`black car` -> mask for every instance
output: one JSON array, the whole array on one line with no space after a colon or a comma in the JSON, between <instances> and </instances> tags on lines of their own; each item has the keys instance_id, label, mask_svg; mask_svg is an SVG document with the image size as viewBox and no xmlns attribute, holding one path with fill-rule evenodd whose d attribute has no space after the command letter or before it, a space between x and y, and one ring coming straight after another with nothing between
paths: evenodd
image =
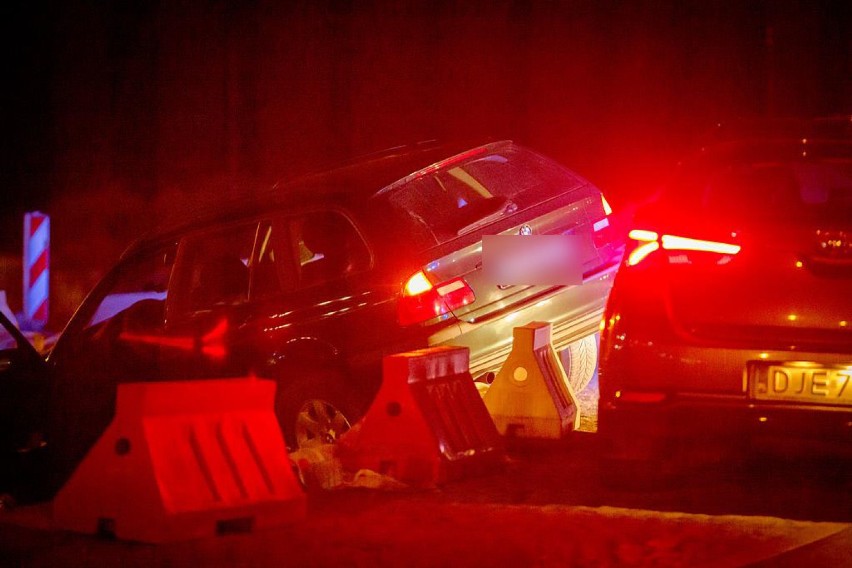
<instances>
[{"instance_id":1,"label":"black car","mask_svg":"<svg viewBox=\"0 0 852 568\"><path fill-rule=\"evenodd\" d=\"M789 125L753 136L733 136L706 146L698 155L684 163L673 180L656 199L637 213L623 264L609 298L601 344L599 430L609 449L608 471L681 469L686 465L729 457L774 454L796 458L805 455L835 458L852 455L852 139L848 117L835 130L813 129L833 123Z\"/></svg>"},{"instance_id":2,"label":"black car","mask_svg":"<svg viewBox=\"0 0 852 568\"><path fill-rule=\"evenodd\" d=\"M497 142L455 154L433 145L400 149L276 188L273 195L223 207L132 244L115 268L90 293L63 332L42 368L31 373L46 380L13 382L18 391L1 397L17 414L2 413L10 433L5 450L35 450L44 442L61 480L111 422L118 382L198 379L253 375L278 381L276 412L290 447L332 442L363 413L380 386L382 356L437 344L463 345L471 348L471 369L475 377L487 379L500 365L511 347L512 327L536 320L553 322L555 347L584 360L576 363L573 379L579 389L589 378L596 357L569 347L594 337L621 252L609 231L606 203L597 187L554 162L510 142ZM572 234L580 245L576 285L492 285L482 275L482 241L484 234ZM14 368L38 366L25 344L4 351L3 387L9 387ZM43 387L35 394L23 392L29 384Z\"/></svg>"}]
</instances>

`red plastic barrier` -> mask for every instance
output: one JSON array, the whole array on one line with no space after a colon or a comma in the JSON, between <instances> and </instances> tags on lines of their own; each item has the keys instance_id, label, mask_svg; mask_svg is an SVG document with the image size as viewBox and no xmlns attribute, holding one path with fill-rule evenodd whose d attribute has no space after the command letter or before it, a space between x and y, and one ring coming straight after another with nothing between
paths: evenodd
<instances>
[{"instance_id":1,"label":"red plastic barrier","mask_svg":"<svg viewBox=\"0 0 852 568\"><path fill-rule=\"evenodd\" d=\"M383 364L383 384L373 404L363 419L340 440L340 454L346 468L373 470L413 485L430 486L452 479L492 471L502 466L505 455L503 443L469 374L469 352L467 348L449 347L436 347L385 357Z\"/></svg>"},{"instance_id":2,"label":"red plastic barrier","mask_svg":"<svg viewBox=\"0 0 852 568\"><path fill-rule=\"evenodd\" d=\"M155 542L182 540L285 524L305 517L306 498L291 469L288 453L273 408L276 383L252 378L176 382L131 383L119 385L115 418L54 500L54 520L57 527L86 533L107 533L122 539Z\"/></svg>"},{"instance_id":3,"label":"red plastic barrier","mask_svg":"<svg viewBox=\"0 0 852 568\"><path fill-rule=\"evenodd\" d=\"M566 379L564 370L551 344L551 324L542 322L534 322L514 328L512 350L485 395L484 402L501 434L514 437L559 439L579 426L579 414L576 398Z\"/></svg>"}]
</instances>

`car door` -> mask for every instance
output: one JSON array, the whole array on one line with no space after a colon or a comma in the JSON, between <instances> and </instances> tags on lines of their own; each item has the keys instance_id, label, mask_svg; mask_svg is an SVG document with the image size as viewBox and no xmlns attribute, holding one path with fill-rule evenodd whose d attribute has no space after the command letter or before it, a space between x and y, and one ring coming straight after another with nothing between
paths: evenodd
<instances>
[{"instance_id":1,"label":"car door","mask_svg":"<svg viewBox=\"0 0 852 568\"><path fill-rule=\"evenodd\" d=\"M47 368L42 358L19 330L0 311L0 490L9 477L20 455L41 446L46 414L45 410L49 383Z\"/></svg>"},{"instance_id":2,"label":"car door","mask_svg":"<svg viewBox=\"0 0 852 568\"><path fill-rule=\"evenodd\" d=\"M377 293L371 282L372 254L363 236L350 217L342 211L329 209L315 209L278 217L273 224L279 237L279 248L288 254L288 265L292 267L293 288L280 299L280 309L267 323L267 328L274 330L274 344L291 352L282 356L282 360L317 358L318 364L328 367L345 364L354 375L372 374L382 355L376 351L393 340L388 324L396 322L394 308L384 295Z\"/></svg>"},{"instance_id":3,"label":"car door","mask_svg":"<svg viewBox=\"0 0 852 568\"><path fill-rule=\"evenodd\" d=\"M175 276L167 306L167 319L166 330L171 357L168 373L172 379L195 379L219 377L242 376L250 371L252 354L234 347L234 342L246 333L246 327L256 309L255 299L250 293L252 278L259 280L263 271L266 284L274 275L275 267L270 265L269 258L261 258L255 248L259 232L268 234L268 222L253 219L224 226L218 226L189 234L181 240ZM275 283L267 285L266 294L272 293ZM264 240L257 244L262 249ZM258 281L257 288L264 288Z\"/></svg>"},{"instance_id":4,"label":"car door","mask_svg":"<svg viewBox=\"0 0 852 568\"><path fill-rule=\"evenodd\" d=\"M162 343L165 304L176 248L174 241L154 245L130 254L111 270L86 299L68 325L47 359L52 379L48 413L49 421L47 436L56 482L60 483L76 466L110 423L114 414L118 383L157 380L164 366L165 348Z\"/></svg>"}]
</instances>

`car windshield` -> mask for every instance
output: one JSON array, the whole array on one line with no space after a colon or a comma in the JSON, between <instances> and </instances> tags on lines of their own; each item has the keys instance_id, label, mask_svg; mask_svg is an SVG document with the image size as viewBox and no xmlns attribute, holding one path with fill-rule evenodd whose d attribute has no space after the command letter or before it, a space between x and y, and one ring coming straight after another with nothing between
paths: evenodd
<instances>
[{"instance_id":1,"label":"car windshield","mask_svg":"<svg viewBox=\"0 0 852 568\"><path fill-rule=\"evenodd\" d=\"M413 176L379 196L388 201L392 207L411 219L422 231L429 233L436 244L445 242L463 234L473 231L502 217L578 187L582 182L567 170L536 154L513 145L507 145L483 152L452 158L432 171L432 167L425 169L427 173Z\"/></svg>"}]
</instances>

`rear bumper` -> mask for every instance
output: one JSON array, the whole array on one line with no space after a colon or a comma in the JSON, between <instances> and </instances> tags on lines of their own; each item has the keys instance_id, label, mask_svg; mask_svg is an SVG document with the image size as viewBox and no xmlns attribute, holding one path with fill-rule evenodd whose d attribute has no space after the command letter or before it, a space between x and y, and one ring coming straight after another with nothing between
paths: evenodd
<instances>
[{"instance_id":1,"label":"rear bumper","mask_svg":"<svg viewBox=\"0 0 852 568\"><path fill-rule=\"evenodd\" d=\"M546 296L534 299L508 312L473 323L462 321L457 322L457 326L448 327L429 338L429 345L451 345L468 347L470 351L470 372L475 378L487 372L499 370L511 350L514 328L536 321L550 322L552 326L551 343L557 351L566 348L570 343L599 331L605 305L618 266L614 265L584 280L582 285L561 288Z\"/></svg>"},{"instance_id":2,"label":"rear bumper","mask_svg":"<svg viewBox=\"0 0 852 568\"><path fill-rule=\"evenodd\" d=\"M764 404L742 399L704 399L694 397L690 399L675 399L659 403L621 403L614 401L602 401L599 411L599 432L609 457L627 460L639 460L676 458L681 462L714 460L724 455L764 452L775 455L852 458L852 407L821 407L785 404Z\"/></svg>"},{"instance_id":3,"label":"rear bumper","mask_svg":"<svg viewBox=\"0 0 852 568\"><path fill-rule=\"evenodd\" d=\"M624 334L602 347L600 375L599 432L608 452L614 457L638 460L676 455L688 460L691 455L714 458L729 452L750 452L766 450L771 453L789 454L852 455L852 406L756 400L750 393L750 368L775 362L812 361L827 365L848 365L852 360L852 354L804 352L725 348L642 341Z\"/></svg>"}]
</instances>

